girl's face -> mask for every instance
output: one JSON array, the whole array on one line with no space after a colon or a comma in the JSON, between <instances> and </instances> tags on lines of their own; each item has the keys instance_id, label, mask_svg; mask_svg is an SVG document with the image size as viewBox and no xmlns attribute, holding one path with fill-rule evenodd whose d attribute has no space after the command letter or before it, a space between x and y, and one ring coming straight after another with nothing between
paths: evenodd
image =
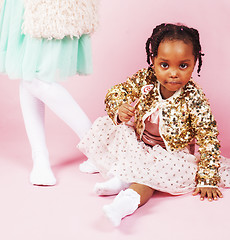
<instances>
[{"instance_id":1,"label":"girl's face","mask_svg":"<svg viewBox=\"0 0 230 240\"><path fill-rule=\"evenodd\" d=\"M186 85L190 79L196 63L195 58L193 54L193 46L191 42L185 43L181 40L165 40L159 44L158 51L158 55L154 58L152 58L153 63L153 67L157 79L161 85L160 90L163 98L168 98L174 94L178 90L182 87Z\"/></svg>"}]
</instances>

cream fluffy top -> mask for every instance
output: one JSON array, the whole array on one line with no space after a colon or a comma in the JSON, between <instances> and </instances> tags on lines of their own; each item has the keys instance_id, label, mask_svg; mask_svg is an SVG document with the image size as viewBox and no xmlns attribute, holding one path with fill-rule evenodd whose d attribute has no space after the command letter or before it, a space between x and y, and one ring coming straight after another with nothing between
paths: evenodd
<instances>
[{"instance_id":1,"label":"cream fluffy top","mask_svg":"<svg viewBox=\"0 0 230 240\"><path fill-rule=\"evenodd\" d=\"M95 31L98 24L98 8L99 0L24 0L25 4L24 21L22 28L22 32L36 38L61 39L67 36L73 37L74 36L79 38L82 34L89 34Z\"/></svg>"}]
</instances>

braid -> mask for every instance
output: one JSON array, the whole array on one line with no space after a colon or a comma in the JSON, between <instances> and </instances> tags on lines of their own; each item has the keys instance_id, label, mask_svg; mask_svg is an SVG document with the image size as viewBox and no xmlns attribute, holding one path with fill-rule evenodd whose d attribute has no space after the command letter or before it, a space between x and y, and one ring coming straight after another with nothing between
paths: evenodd
<instances>
[{"instance_id":1,"label":"braid","mask_svg":"<svg viewBox=\"0 0 230 240\"><path fill-rule=\"evenodd\" d=\"M151 63L150 58L151 54L150 49L151 38L148 38L147 42L146 43L146 48L147 58L147 62L150 66Z\"/></svg>"},{"instance_id":2,"label":"braid","mask_svg":"<svg viewBox=\"0 0 230 240\"><path fill-rule=\"evenodd\" d=\"M187 26L180 24L168 24L164 23L159 25L154 28L151 37L147 40L146 44L147 62L149 64L151 63L150 58L152 57L156 57L158 54L158 48L161 42L165 40L181 40L185 42L186 43L191 42L193 46L193 54L195 58L195 60L198 60L198 67L197 72L199 77L200 76L199 74L201 70L202 62L202 56L205 56L204 55L201 51L200 39L199 38L199 33L196 29L187 27Z\"/></svg>"}]
</instances>

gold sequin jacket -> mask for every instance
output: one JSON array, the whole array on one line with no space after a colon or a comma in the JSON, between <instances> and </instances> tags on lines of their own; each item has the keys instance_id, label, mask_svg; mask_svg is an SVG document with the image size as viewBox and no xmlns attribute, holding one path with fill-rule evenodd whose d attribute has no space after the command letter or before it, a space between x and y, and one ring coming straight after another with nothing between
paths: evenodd
<instances>
[{"instance_id":1,"label":"gold sequin jacket","mask_svg":"<svg viewBox=\"0 0 230 240\"><path fill-rule=\"evenodd\" d=\"M161 101L161 96L159 90L159 83L155 77L151 69L142 69L124 82L112 87L108 92L105 99L106 111L115 124L117 124L117 116L118 108L124 103L137 101L134 122L135 127L138 139L141 139L145 126L144 120L149 116L158 108L160 113L159 118L159 130L168 151L178 151L183 149L195 138L199 147L200 159L196 176L196 181L199 186L216 186L220 179L218 172L220 155L219 149L220 145L218 139L217 140L218 132L216 122L211 112L210 106L201 88L198 87L195 82L191 79L187 84L171 97L168 99ZM141 90L145 85L152 85L152 89L147 94L143 94Z\"/></svg>"}]
</instances>

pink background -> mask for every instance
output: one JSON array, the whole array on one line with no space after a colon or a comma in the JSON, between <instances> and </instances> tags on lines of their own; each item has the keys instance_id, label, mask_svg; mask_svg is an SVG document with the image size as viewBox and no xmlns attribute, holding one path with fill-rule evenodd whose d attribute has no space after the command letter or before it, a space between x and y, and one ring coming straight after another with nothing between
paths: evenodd
<instances>
[{"instance_id":1,"label":"pink background","mask_svg":"<svg viewBox=\"0 0 230 240\"><path fill-rule=\"evenodd\" d=\"M223 191L225 198L215 203L200 202L197 197L193 197L189 194L181 197L173 197L163 194L158 194L146 205L130 217L125 219L119 229L113 229L102 214L101 206L112 201L113 197L105 198L99 198L92 193L93 184L97 181L103 181L100 176L80 174L77 167L85 158L75 147L79 140L73 132L52 113L48 109L46 119L47 137L53 169L58 181L57 186L50 188L33 187L28 182L28 177L31 167L30 150L28 141L26 137L20 109L18 91L19 80L9 80L6 76L0 75L0 107L1 111L0 126L0 187L2 194L0 213L1 236L8 240L19 239L66 239L71 240L81 236L81 240L94 238L99 239L139 239L143 237L152 237L156 239L217 239L227 239L227 233L230 211L229 206L230 194L228 190ZM180 22L198 29L200 33L202 47L205 54L200 79L194 71L193 76L203 88L210 101L213 112L218 124L223 155L230 157L230 129L229 125L230 113L230 97L229 93L230 83L229 71L230 41L230 4L229 0L212 1L208 0L164 0L118 0L114 1L101 0L100 13L100 26L98 30L93 36L93 49L94 71L93 75L85 77L76 76L63 84L69 91L93 121L98 117L105 114L103 101L108 88L122 81L139 69L147 66L145 50L145 42L150 35L154 26L163 22Z\"/></svg>"}]
</instances>

